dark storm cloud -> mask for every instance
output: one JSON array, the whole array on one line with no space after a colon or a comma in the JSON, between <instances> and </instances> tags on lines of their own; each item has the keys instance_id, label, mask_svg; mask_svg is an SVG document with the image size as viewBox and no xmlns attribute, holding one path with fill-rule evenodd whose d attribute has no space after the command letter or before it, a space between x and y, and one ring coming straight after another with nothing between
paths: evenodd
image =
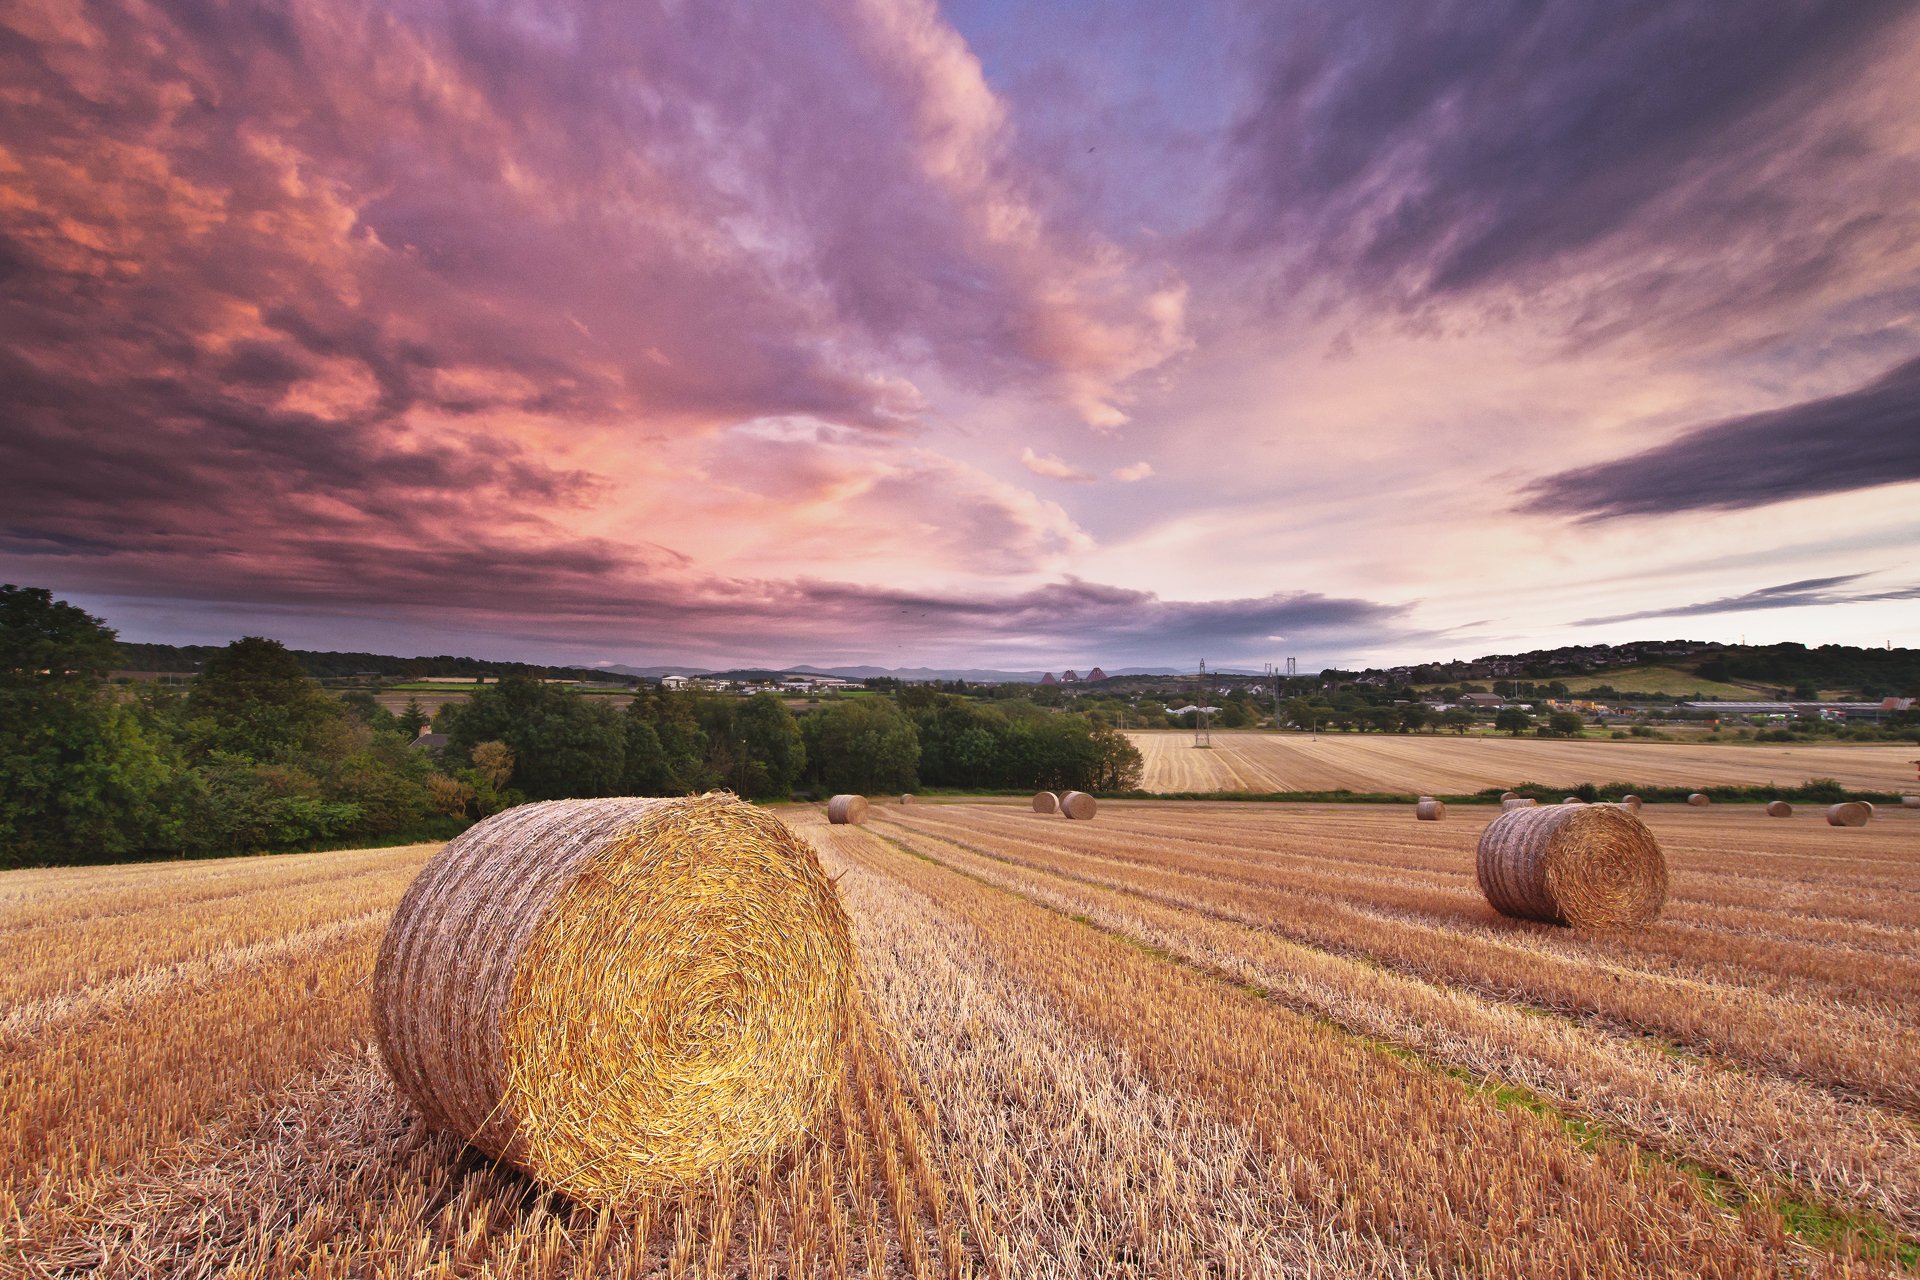
<instances>
[{"instance_id":1,"label":"dark storm cloud","mask_svg":"<svg viewBox=\"0 0 1920 1280\"><path fill-rule=\"evenodd\" d=\"M1759 589L1739 595L1685 605L1579 620L1569 625L1582 627L1651 619L1872 602L1913 600L1920 599L1920 586L1861 592L1839 590L1868 575L1852 574L1804 580Z\"/></svg>"},{"instance_id":2,"label":"dark storm cloud","mask_svg":"<svg viewBox=\"0 0 1920 1280\"><path fill-rule=\"evenodd\" d=\"M1764 227L1775 242L1794 239L1794 262L1765 264L1776 278L1795 268L1823 276L1839 241L1863 228L1826 223L1802 245L1797 207L1838 174L1867 174L1864 140L1822 116L1867 61L1896 45L1915 8L1899 0L1761 0L1733 5L1702 2L1598 4L1580 0L1454 0L1422 6L1294 3L1270 11L1253 63L1258 90L1238 129L1239 168L1229 225L1247 243L1295 239L1314 245L1316 259L1419 298L1458 293L1493 284L1530 282L1639 220L1635 244L1649 254L1662 242L1708 254L1739 230ZM1613 271L1638 273L1648 296L1675 283L1666 259L1613 263ZM1911 222L1911 208L1855 209L1860 218Z\"/></svg>"},{"instance_id":3,"label":"dark storm cloud","mask_svg":"<svg viewBox=\"0 0 1920 1280\"><path fill-rule=\"evenodd\" d=\"M1913 359L1857 390L1696 428L1666 444L1618 460L1549 476L1535 484L1523 511L1599 518L1752 507L1792 499L1920 480L1920 359Z\"/></svg>"}]
</instances>

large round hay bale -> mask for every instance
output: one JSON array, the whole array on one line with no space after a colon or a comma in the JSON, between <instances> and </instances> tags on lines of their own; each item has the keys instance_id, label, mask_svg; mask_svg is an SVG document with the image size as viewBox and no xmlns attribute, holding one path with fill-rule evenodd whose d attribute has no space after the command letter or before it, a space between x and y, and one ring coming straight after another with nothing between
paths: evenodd
<instances>
[{"instance_id":1,"label":"large round hay bale","mask_svg":"<svg viewBox=\"0 0 1920 1280\"><path fill-rule=\"evenodd\" d=\"M813 852L770 813L725 794L671 799L598 799L523 805L478 823L434 855L403 895L382 942L373 979L373 1015L380 1051L395 1081L432 1124L577 1200L606 1203L703 1182L720 1170L776 1153L814 1126L836 1092L856 1007L855 964L847 916Z\"/></svg>"},{"instance_id":2,"label":"large round hay bale","mask_svg":"<svg viewBox=\"0 0 1920 1280\"><path fill-rule=\"evenodd\" d=\"M1444 820L1446 813L1446 804L1430 796L1419 800L1416 806L1416 816L1419 821L1435 821Z\"/></svg>"},{"instance_id":3,"label":"large round hay bale","mask_svg":"<svg viewBox=\"0 0 1920 1280\"><path fill-rule=\"evenodd\" d=\"M1518 792L1509 790L1502 792L1499 798L1503 803L1507 801L1521 798Z\"/></svg>"},{"instance_id":4,"label":"large round hay bale","mask_svg":"<svg viewBox=\"0 0 1920 1280\"><path fill-rule=\"evenodd\" d=\"M1826 812L1826 821L1830 826L1841 827L1864 827L1873 815L1871 808L1867 803L1855 801L1838 803L1829 807Z\"/></svg>"},{"instance_id":5,"label":"large round hay bale","mask_svg":"<svg viewBox=\"0 0 1920 1280\"><path fill-rule=\"evenodd\" d=\"M1514 809L1494 819L1479 839L1477 857L1478 882L1491 905L1506 915L1585 928L1613 928L1643 925L1658 917L1667 893L1667 873L1663 856L1651 832L1638 818L1613 806L1563 805Z\"/></svg>"},{"instance_id":6,"label":"large round hay bale","mask_svg":"<svg viewBox=\"0 0 1920 1280\"><path fill-rule=\"evenodd\" d=\"M1903 807L1911 809L1920 809L1920 795L1904 795L1901 801Z\"/></svg>"},{"instance_id":7,"label":"large round hay bale","mask_svg":"<svg viewBox=\"0 0 1920 1280\"><path fill-rule=\"evenodd\" d=\"M1787 818L1792 816L1793 808L1790 803L1782 800L1775 800L1769 802L1765 807L1766 816L1777 818Z\"/></svg>"},{"instance_id":8,"label":"large round hay bale","mask_svg":"<svg viewBox=\"0 0 1920 1280\"><path fill-rule=\"evenodd\" d=\"M1036 794L1032 800L1032 808L1034 812L1042 814L1052 814L1059 811L1059 797L1051 791L1043 791Z\"/></svg>"},{"instance_id":9,"label":"large round hay bale","mask_svg":"<svg viewBox=\"0 0 1920 1280\"><path fill-rule=\"evenodd\" d=\"M1642 798L1635 794L1627 794L1618 802L1620 807L1630 812L1637 814L1643 809L1643 803Z\"/></svg>"},{"instance_id":10,"label":"large round hay bale","mask_svg":"<svg viewBox=\"0 0 1920 1280\"><path fill-rule=\"evenodd\" d=\"M1086 793L1078 791L1067 791L1059 797L1059 806L1061 813L1069 819L1084 820L1093 818L1097 810L1097 803L1094 797Z\"/></svg>"},{"instance_id":11,"label":"large round hay bale","mask_svg":"<svg viewBox=\"0 0 1920 1280\"><path fill-rule=\"evenodd\" d=\"M1690 793L1686 801L1689 806L1704 807L1711 804L1711 798L1703 793Z\"/></svg>"},{"instance_id":12,"label":"large round hay bale","mask_svg":"<svg viewBox=\"0 0 1920 1280\"><path fill-rule=\"evenodd\" d=\"M831 825L861 824L865 821L870 804L863 795L842 794L831 797L828 804L828 817Z\"/></svg>"},{"instance_id":13,"label":"large round hay bale","mask_svg":"<svg viewBox=\"0 0 1920 1280\"><path fill-rule=\"evenodd\" d=\"M1519 808L1535 807L1538 803L1534 798L1515 796L1502 800L1501 805L1504 812Z\"/></svg>"},{"instance_id":14,"label":"large round hay bale","mask_svg":"<svg viewBox=\"0 0 1920 1280\"><path fill-rule=\"evenodd\" d=\"M898 803L903 804L909 804L913 803L915 798L912 793L902 793L898 799Z\"/></svg>"}]
</instances>

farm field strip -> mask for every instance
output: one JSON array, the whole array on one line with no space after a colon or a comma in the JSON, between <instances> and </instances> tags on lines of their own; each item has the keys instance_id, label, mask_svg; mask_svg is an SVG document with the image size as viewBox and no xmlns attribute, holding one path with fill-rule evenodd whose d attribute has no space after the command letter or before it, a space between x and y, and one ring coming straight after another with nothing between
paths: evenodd
<instances>
[{"instance_id":1,"label":"farm field strip","mask_svg":"<svg viewBox=\"0 0 1920 1280\"><path fill-rule=\"evenodd\" d=\"M1496 923L1506 937L1525 927L1494 918L1478 892L1472 870L1479 823L1415 824L1406 809L1345 807L1331 818L1309 811L1248 817L1244 824L1183 824L1167 818L1164 805L1108 806L1116 821L1099 830L1036 827L1016 810L982 812L972 825L1017 840L1034 840L1043 831L1047 845L1163 867L1179 857L1180 865L1211 878L1273 886L1295 885L1362 905L1394 905L1461 928ZM1784 893L1776 886L1773 911L1755 911L1677 892L1661 925L1618 940L1582 938L1576 945L1584 950L1611 946L1629 959L1642 952L1649 964L1664 956L1722 962L1749 937L1777 938L1783 945L1763 954L1768 974L1792 963L1793 948L1803 947L1805 968L1793 970L1806 977L1835 976L1851 984L1860 975L1839 948L1886 955L1889 973L1905 969L1908 983L1920 972L1920 925L1903 926L1907 904L1920 917L1920 891L1900 887L1897 876L1883 873L1871 896L1883 910L1862 909L1853 920L1804 914L1780 904ZM1746 903L1745 881L1729 887L1726 875L1687 869L1697 860L1670 843L1672 880L1681 887ZM1532 929L1541 945L1562 945L1558 930ZM1905 867L1905 879L1920 882L1919 858ZM1675 935L1675 925L1702 936L1694 945ZM1432 833L1414 840L1400 834L1409 828ZM919 811L927 822L943 820L931 809ZM1156 850L1150 857L1129 853L1129 847ZM1866 924L1858 915L1896 917ZM1857 891L1844 900L1859 903L1870 896Z\"/></svg>"},{"instance_id":2,"label":"farm field strip","mask_svg":"<svg viewBox=\"0 0 1920 1280\"><path fill-rule=\"evenodd\" d=\"M973 850L1044 870L1059 870L1169 904L1272 930L1292 939L1499 998L1669 1038L1683 1047L1838 1088L1903 1110L1920 1111L1920 1038L1883 1015L1843 1005L1669 976L1548 949L1532 939L1548 927L1516 924L1506 936L1495 937L1382 914L1303 891L1212 881L1170 868L1174 858L1134 848L1108 850L1109 856L1070 852L1063 841L1085 840L1092 827L1067 834L1063 824L1036 818L1030 837L979 836L964 842ZM951 809L938 818L889 809L889 823L953 834Z\"/></svg>"},{"instance_id":3,"label":"farm field strip","mask_svg":"<svg viewBox=\"0 0 1920 1280\"><path fill-rule=\"evenodd\" d=\"M1801 1179L1830 1204L1878 1213L1909 1235L1920 1236L1920 1132L1902 1118L1792 1082L1736 1071L1665 1052L1639 1037L1531 1014L1508 1005L1285 940L1268 932L1139 899L1122 892L984 857L937 835L885 832L905 849L1256 989L1287 1006L1408 1050L1476 1078L1518 1085L1549 1100L1563 1111L1612 1126L1643 1145L1674 1157L1704 1161L1750 1185L1766 1187Z\"/></svg>"},{"instance_id":4,"label":"farm field strip","mask_svg":"<svg viewBox=\"0 0 1920 1280\"><path fill-rule=\"evenodd\" d=\"M1393 968L1229 917L1250 886L1176 867L1209 851L1152 834L1175 819L1117 805L1086 826L1052 822L1075 850L1021 848L1008 805L889 806L871 828L829 827L812 808L781 811L839 880L862 956L867 1009L836 1104L794 1152L706 1188L604 1216L560 1202L418 1123L371 1052L367 991L373 954L393 901L432 847L0 876L1 917L50 947L0 984L0 1274L41 1277L318 1276L1024 1276L1421 1275L1882 1274L1880 1266L1823 1234L1851 1211L1916 1237L1920 1129L1909 1118L1766 1068L1727 1066L1662 1048L1632 1016L1558 1016L1433 975ZM1332 915L1340 929L1409 930L1413 923L1370 919L1369 894L1392 886L1393 858L1437 857L1429 832L1391 834L1383 821L1372 865L1342 862L1355 903L1273 891L1267 906ZM1266 852L1233 848L1234 814L1195 805L1229 874L1265 874ZM1595 986L1653 980L1572 945ZM1826 1227L1796 1235L1782 1224L1798 1204ZM1435 952L1467 945L1463 930L1431 927ZM1712 1183L1673 1157L1730 1175ZM1551 963L1525 951L1508 968Z\"/></svg>"},{"instance_id":5,"label":"farm field strip","mask_svg":"<svg viewBox=\"0 0 1920 1280\"><path fill-rule=\"evenodd\" d=\"M1824 1262L1778 1236L1772 1213L1751 1208L1730 1214L1709 1201L1696 1181L1614 1141L1584 1146L1553 1117L1505 1107L1454 1080L1383 1053L1348 1033L940 866L887 848L879 866L966 918L1021 981L1068 1006L1083 1034L1126 1047L1162 1088L1187 1092L1262 1138L1276 1178L1334 1223L1395 1245L1435 1269L1517 1277L1662 1273L1763 1274Z\"/></svg>"},{"instance_id":6,"label":"farm field strip","mask_svg":"<svg viewBox=\"0 0 1920 1280\"><path fill-rule=\"evenodd\" d=\"M1899 744L1813 745L1502 738L1440 734L1327 733L1319 735L1215 730L1210 749L1194 748L1190 731L1129 731L1145 762L1143 789L1160 793L1217 790L1465 793L1526 782L1553 786L1626 782L1650 786L1794 786L1812 778L1831 777L1854 789L1909 792L1916 786L1912 746Z\"/></svg>"}]
</instances>

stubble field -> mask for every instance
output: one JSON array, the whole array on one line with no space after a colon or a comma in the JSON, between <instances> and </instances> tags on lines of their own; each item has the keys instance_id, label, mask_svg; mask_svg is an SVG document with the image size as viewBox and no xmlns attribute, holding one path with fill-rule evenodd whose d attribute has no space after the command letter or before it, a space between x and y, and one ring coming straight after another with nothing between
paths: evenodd
<instances>
[{"instance_id":1,"label":"stubble field","mask_svg":"<svg viewBox=\"0 0 1920 1280\"><path fill-rule=\"evenodd\" d=\"M1813 778L1833 778L1855 790L1911 793L1920 788L1914 763L1920 748L1912 744L1821 745L1541 739L1440 734L1324 733L1316 737L1300 733L1213 732L1211 749L1195 749L1191 731L1128 732L1145 759L1142 789L1160 793L1223 791L1266 792L1347 790L1364 793L1467 793L1530 782L1556 787L1625 782L1648 786L1794 786Z\"/></svg>"},{"instance_id":2,"label":"stubble field","mask_svg":"<svg viewBox=\"0 0 1920 1280\"><path fill-rule=\"evenodd\" d=\"M1486 814L1420 825L1404 807L1111 803L1084 825L995 803L880 805L866 828L831 827L811 808L781 811L839 878L863 958L868 1011L837 1103L813 1136L782 1161L615 1216L560 1204L415 1122L370 1053L366 987L385 915L432 847L0 876L0 933L12 962L0 976L0 1272L50 1276L1081 1275L1569 1276L1874 1274L1914 1267L1920 1231L1920 814L1887 813L1859 831L1738 810L1647 809L1672 866L1674 901L1658 926L1630 936L1585 935L1496 918L1473 887L1472 847Z\"/></svg>"}]
</instances>

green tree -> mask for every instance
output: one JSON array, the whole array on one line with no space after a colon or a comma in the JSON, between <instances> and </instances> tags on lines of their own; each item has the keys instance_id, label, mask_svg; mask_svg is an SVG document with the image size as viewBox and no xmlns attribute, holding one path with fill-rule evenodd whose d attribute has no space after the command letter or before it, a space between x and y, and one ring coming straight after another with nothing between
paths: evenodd
<instances>
[{"instance_id":1,"label":"green tree","mask_svg":"<svg viewBox=\"0 0 1920 1280\"><path fill-rule=\"evenodd\" d=\"M1496 713L1494 724L1496 730L1518 736L1527 732L1533 725L1533 719L1530 714L1517 708L1502 708Z\"/></svg>"},{"instance_id":2,"label":"green tree","mask_svg":"<svg viewBox=\"0 0 1920 1280\"><path fill-rule=\"evenodd\" d=\"M1475 722L1474 713L1466 708L1454 707L1443 713L1441 717L1441 725L1462 736L1472 729Z\"/></svg>"},{"instance_id":3,"label":"green tree","mask_svg":"<svg viewBox=\"0 0 1920 1280\"><path fill-rule=\"evenodd\" d=\"M1586 724L1576 712L1554 712L1549 715L1546 725L1541 727L1541 731L1545 736L1580 737Z\"/></svg>"},{"instance_id":4,"label":"green tree","mask_svg":"<svg viewBox=\"0 0 1920 1280\"><path fill-rule=\"evenodd\" d=\"M759 693L747 699L734 710L732 728L738 756L735 791L749 799L783 799L790 795L794 784L801 778L806 764L806 747L798 723L784 703L773 693Z\"/></svg>"},{"instance_id":5,"label":"green tree","mask_svg":"<svg viewBox=\"0 0 1920 1280\"><path fill-rule=\"evenodd\" d=\"M147 731L140 704L118 700L104 682L116 654L115 633L97 618L41 589L0 586L0 867L98 860L172 846L179 838L177 815L181 763L164 737Z\"/></svg>"},{"instance_id":6,"label":"green tree","mask_svg":"<svg viewBox=\"0 0 1920 1280\"><path fill-rule=\"evenodd\" d=\"M199 734L201 747L261 761L280 760L310 747L326 727L340 719L343 711L305 672L298 661L280 642L260 637L246 637L231 644L206 661L188 696L189 713L204 724Z\"/></svg>"},{"instance_id":7,"label":"green tree","mask_svg":"<svg viewBox=\"0 0 1920 1280\"><path fill-rule=\"evenodd\" d=\"M547 684L529 675L515 672L476 692L449 728L448 758L471 763L474 750L482 743L498 741L509 747L514 759L512 785L534 800L618 794L625 770L625 726L616 710L594 703L564 685Z\"/></svg>"},{"instance_id":8,"label":"green tree","mask_svg":"<svg viewBox=\"0 0 1920 1280\"><path fill-rule=\"evenodd\" d=\"M864 793L911 790L918 785L919 741L914 725L891 699L868 697L830 703L808 714L802 724L808 774L830 790Z\"/></svg>"},{"instance_id":9,"label":"green tree","mask_svg":"<svg viewBox=\"0 0 1920 1280\"><path fill-rule=\"evenodd\" d=\"M1416 732L1430 724L1432 719L1432 711L1421 703L1411 703L1399 709L1400 731L1404 733Z\"/></svg>"},{"instance_id":10,"label":"green tree","mask_svg":"<svg viewBox=\"0 0 1920 1280\"><path fill-rule=\"evenodd\" d=\"M397 718L398 725L411 737L417 737L425 726L430 723L430 719L416 696L410 696L402 712Z\"/></svg>"}]
</instances>

